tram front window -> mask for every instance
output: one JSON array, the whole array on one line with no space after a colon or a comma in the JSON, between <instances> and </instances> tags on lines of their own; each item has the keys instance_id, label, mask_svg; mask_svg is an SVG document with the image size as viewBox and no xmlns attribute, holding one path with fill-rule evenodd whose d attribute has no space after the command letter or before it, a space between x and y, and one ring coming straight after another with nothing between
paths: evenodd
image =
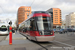
<instances>
[{"instance_id":1,"label":"tram front window","mask_svg":"<svg viewBox=\"0 0 75 50\"><path fill-rule=\"evenodd\" d=\"M49 18L50 17L38 17L37 26L38 26L38 30L50 30L51 28L51 22Z\"/></svg>"},{"instance_id":2,"label":"tram front window","mask_svg":"<svg viewBox=\"0 0 75 50\"><path fill-rule=\"evenodd\" d=\"M7 28L0 28L0 31L7 31Z\"/></svg>"}]
</instances>

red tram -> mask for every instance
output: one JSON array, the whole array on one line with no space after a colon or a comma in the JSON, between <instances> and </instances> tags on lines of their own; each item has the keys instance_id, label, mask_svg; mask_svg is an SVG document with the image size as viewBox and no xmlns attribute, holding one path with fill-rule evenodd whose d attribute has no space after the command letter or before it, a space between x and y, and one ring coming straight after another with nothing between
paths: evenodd
<instances>
[{"instance_id":1,"label":"red tram","mask_svg":"<svg viewBox=\"0 0 75 50\"><path fill-rule=\"evenodd\" d=\"M55 37L54 35L53 28L52 29L53 25L51 19L51 17L47 12L43 11L36 11L34 12L30 15L29 15L28 19L27 19L20 24L19 27L19 32L26 36L27 38L31 40L43 42L48 41L53 41Z\"/></svg>"}]
</instances>

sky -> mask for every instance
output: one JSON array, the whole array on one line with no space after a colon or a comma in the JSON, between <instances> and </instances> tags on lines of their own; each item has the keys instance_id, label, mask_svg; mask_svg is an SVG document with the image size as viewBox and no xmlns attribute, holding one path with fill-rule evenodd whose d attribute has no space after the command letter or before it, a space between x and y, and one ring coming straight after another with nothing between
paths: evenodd
<instances>
[{"instance_id":1,"label":"sky","mask_svg":"<svg viewBox=\"0 0 75 50\"><path fill-rule=\"evenodd\" d=\"M8 24L8 22L11 20L13 22L13 26L14 26L16 19L17 21L17 16L18 8L22 6L31 6L32 10L33 11L37 11L35 10L40 11L45 11L51 8L57 8L61 9L62 19L63 21L65 18L65 16L72 12L75 12L75 0L0 0L0 25L3 24L9 25ZM3 22L3 23L2 24L2 22Z\"/></svg>"}]
</instances>

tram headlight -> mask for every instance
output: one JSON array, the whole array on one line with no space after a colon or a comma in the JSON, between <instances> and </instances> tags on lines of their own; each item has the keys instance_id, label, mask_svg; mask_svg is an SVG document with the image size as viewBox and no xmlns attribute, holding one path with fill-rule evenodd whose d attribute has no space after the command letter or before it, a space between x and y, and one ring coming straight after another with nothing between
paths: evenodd
<instances>
[{"instance_id":1,"label":"tram headlight","mask_svg":"<svg viewBox=\"0 0 75 50\"><path fill-rule=\"evenodd\" d=\"M42 32L40 30L39 34L42 35Z\"/></svg>"},{"instance_id":2,"label":"tram headlight","mask_svg":"<svg viewBox=\"0 0 75 50\"><path fill-rule=\"evenodd\" d=\"M51 35L53 34L52 32Z\"/></svg>"},{"instance_id":3,"label":"tram headlight","mask_svg":"<svg viewBox=\"0 0 75 50\"><path fill-rule=\"evenodd\" d=\"M39 34L42 35L42 33Z\"/></svg>"},{"instance_id":4,"label":"tram headlight","mask_svg":"<svg viewBox=\"0 0 75 50\"><path fill-rule=\"evenodd\" d=\"M53 31L51 31L51 35L53 35Z\"/></svg>"}]
</instances>

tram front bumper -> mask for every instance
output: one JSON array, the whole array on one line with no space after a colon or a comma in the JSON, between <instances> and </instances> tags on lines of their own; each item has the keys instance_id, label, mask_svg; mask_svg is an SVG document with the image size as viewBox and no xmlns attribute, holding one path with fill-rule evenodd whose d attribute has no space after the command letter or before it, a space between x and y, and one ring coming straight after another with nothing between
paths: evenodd
<instances>
[{"instance_id":1,"label":"tram front bumper","mask_svg":"<svg viewBox=\"0 0 75 50\"><path fill-rule=\"evenodd\" d=\"M36 36L36 40L41 42L46 41L53 41L55 37L56 36Z\"/></svg>"}]
</instances>

